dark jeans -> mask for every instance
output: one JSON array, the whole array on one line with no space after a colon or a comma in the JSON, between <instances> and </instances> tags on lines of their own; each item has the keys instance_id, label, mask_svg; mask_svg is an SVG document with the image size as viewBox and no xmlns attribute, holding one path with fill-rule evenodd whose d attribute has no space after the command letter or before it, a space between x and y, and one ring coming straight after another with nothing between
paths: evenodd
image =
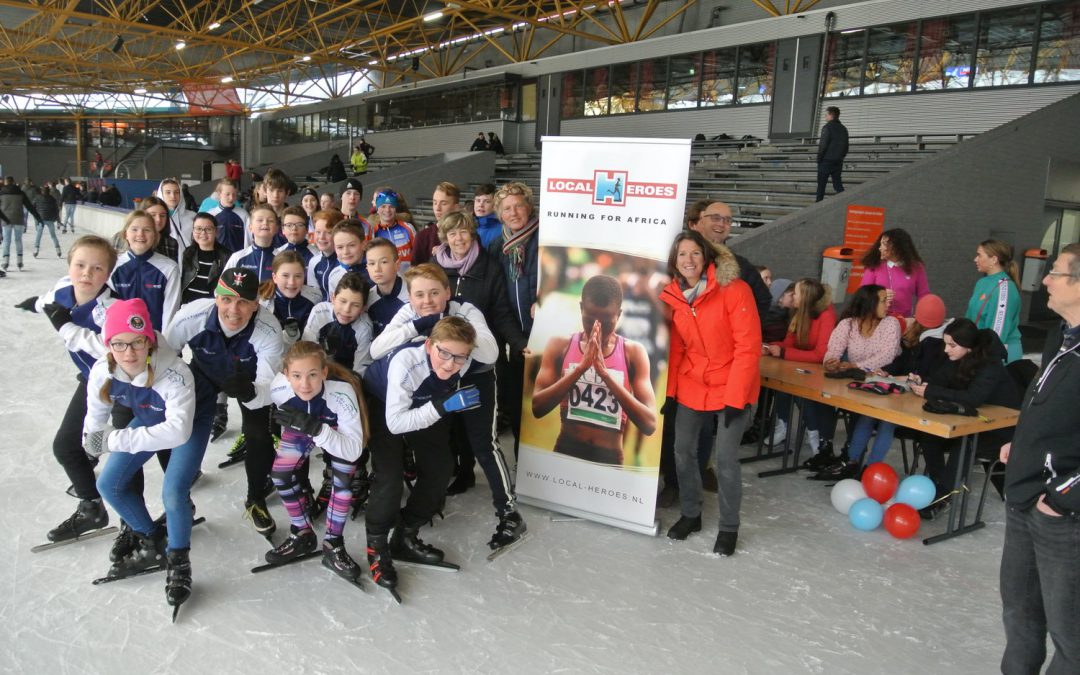
<instances>
[{"instance_id":1,"label":"dark jeans","mask_svg":"<svg viewBox=\"0 0 1080 675\"><path fill-rule=\"evenodd\" d=\"M660 463L660 471L664 479L664 487L678 488L679 483L675 455L675 440L678 404L672 404L666 413L662 414L662 439ZM717 426L715 422L702 424L699 433L697 444L697 455L700 471L703 472L707 466L712 452L713 440Z\"/></svg>"},{"instance_id":2,"label":"dark jeans","mask_svg":"<svg viewBox=\"0 0 1080 675\"><path fill-rule=\"evenodd\" d=\"M481 405L476 408L451 416L453 444L459 471L472 472L476 462L480 463L493 495L493 504L497 513L501 514L514 510L514 491L507 466L496 436L495 416L496 410L496 375L494 369L482 372L467 374L462 380L462 386L475 385L480 395Z\"/></svg>"},{"instance_id":3,"label":"dark jeans","mask_svg":"<svg viewBox=\"0 0 1080 675\"><path fill-rule=\"evenodd\" d=\"M371 432L368 442L374 474L366 511L366 528L368 536L388 534L400 518L406 526L417 528L430 520L441 507L453 467L453 458L448 446L450 426L446 417L425 429L401 435L391 434L386 425L384 403L372 396L369 400L369 421ZM403 488L404 448L406 440L415 453L417 478L403 509L399 510Z\"/></svg>"},{"instance_id":4,"label":"dark jeans","mask_svg":"<svg viewBox=\"0 0 1080 675\"><path fill-rule=\"evenodd\" d=\"M1077 617L1080 603L1080 518L1073 516L1054 517L1046 515L1033 506L1025 511L1007 508L1005 537L1000 572L1000 583L1006 644L1000 667L1006 675L1039 673L1046 656L1046 636L1048 632L1055 647L1055 653L1046 671L1047 675L1080 674L1080 622Z\"/></svg>"},{"instance_id":5,"label":"dark jeans","mask_svg":"<svg viewBox=\"0 0 1080 675\"><path fill-rule=\"evenodd\" d=\"M843 165L843 161L832 161L826 160L818 163L817 186L816 201L822 201L824 197L827 182L831 179L836 193L840 193L844 191L841 175Z\"/></svg>"},{"instance_id":6,"label":"dark jeans","mask_svg":"<svg viewBox=\"0 0 1080 675\"><path fill-rule=\"evenodd\" d=\"M508 359L501 355L496 365L497 376L499 381L498 394L498 408L508 416L512 433L514 437L514 454L517 459L520 440L521 417L525 363L524 358L520 353L511 353Z\"/></svg>"}]
</instances>

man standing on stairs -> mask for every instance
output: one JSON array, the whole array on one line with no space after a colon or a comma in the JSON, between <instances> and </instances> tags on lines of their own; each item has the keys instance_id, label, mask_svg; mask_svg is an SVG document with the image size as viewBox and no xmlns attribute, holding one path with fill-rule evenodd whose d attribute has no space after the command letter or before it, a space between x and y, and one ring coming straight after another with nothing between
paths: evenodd
<instances>
[{"instance_id":1,"label":"man standing on stairs","mask_svg":"<svg viewBox=\"0 0 1080 675\"><path fill-rule=\"evenodd\" d=\"M844 160L849 150L849 136L846 127L839 121L840 111L838 107L831 106L826 109L826 123L823 127L820 136L817 154L817 185L816 202L822 201L824 196L827 182L831 178L834 189L837 194L844 191L841 176Z\"/></svg>"}]
</instances>

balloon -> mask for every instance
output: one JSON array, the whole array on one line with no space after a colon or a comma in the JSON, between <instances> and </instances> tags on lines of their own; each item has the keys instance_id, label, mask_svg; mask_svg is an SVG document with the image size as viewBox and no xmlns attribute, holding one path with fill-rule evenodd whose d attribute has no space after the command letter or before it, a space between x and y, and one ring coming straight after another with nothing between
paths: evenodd
<instances>
[{"instance_id":1,"label":"balloon","mask_svg":"<svg viewBox=\"0 0 1080 675\"><path fill-rule=\"evenodd\" d=\"M850 521L855 528L864 531L870 531L875 529L881 524L883 517L883 511L882 506L878 502L871 498L863 498L853 503L849 511L848 516Z\"/></svg>"},{"instance_id":2,"label":"balloon","mask_svg":"<svg viewBox=\"0 0 1080 675\"><path fill-rule=\"evenodd\" d=\"M862 485L859 481L849 478L837 482L834 486L831 492L830 497L832 504L836 510L842 514L847 515L853 503L859 500L867 497L866 493Z\"/></svg>"},{"instance_id":3,"label":"balloon","mask_svg":"<svg viewBox=\"0 0 1080 675\"><path fill-rule=\"evenodd\" d=\"M886 530L893 536L899 539L905 539L914 535L920 527L921 519L917 510L908 504L897 503L885 511L883 522Z\"/></svg>"},{"instance_id":4,"label":"balloon","mask_svg":"<svg viewBox=\"0 0 1080 675\"><path fill-rule=\"evenodd\" d=\"M913 475L905 478L900 482L896 495L897 502L909 505L917 510L928 507L935 498L935 486L931 479L922 475Z\"/></svg>"},{"instance_id":5,"label":"balloon","mask_svg":"<svg viewBox=\"0 0 1080 675\"><path fill-rule=\"evenodd\" d=\"M862 484L868 496L881 504L889 500L895 492L899 481L895 470L890 466L882 462L877 462L867 466L863 473Z\"/></svg>"}]
</instances>

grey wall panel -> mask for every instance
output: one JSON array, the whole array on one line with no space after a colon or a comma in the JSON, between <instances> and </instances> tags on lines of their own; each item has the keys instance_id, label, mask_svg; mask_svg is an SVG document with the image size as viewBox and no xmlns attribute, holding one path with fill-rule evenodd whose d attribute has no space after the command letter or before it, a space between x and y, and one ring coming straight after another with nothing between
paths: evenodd
<instances>
[{"instance_id":1,"label":"grey wall panel","mask_svg":"<svg viewBox=\"0 0 1080 675\"><path fill-rule=\"evenodd\" d=\"M568 136L681 138L693 138L698 132L710 137L723 133L738 138L748 134L762 139L768 136L769 107L764 105L747 106L686 111L567 120L562 122L561 135Z\"/></svg>"},{"instance_id":2,"label":"grey wall panel","mask_svg":"<svg viewBox=\"0 0 1080 675\"><path fill-rule=\"evenodd\" d=\"M1080 83L1073 85L1012 89L980 90L848 99L824 99L821 103L820 119L824 120L824 107L835 105L841 109L841 120L852 135L932 133L981 133L1080 92Z\"/></svg>"}]
</instances>

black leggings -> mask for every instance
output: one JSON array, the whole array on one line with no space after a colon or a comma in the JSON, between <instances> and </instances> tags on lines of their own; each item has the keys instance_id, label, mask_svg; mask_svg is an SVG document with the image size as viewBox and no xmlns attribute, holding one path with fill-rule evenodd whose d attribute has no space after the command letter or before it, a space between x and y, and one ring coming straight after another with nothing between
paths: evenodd
<instances>
[{"instance_id":1,"label":"black leggings","mask_svg":"<svg viewBox=\"0 0 1080 675\"><path fill-rule=\"evenodd\" d=\"M368 445L371 455L374 474L366 511L366 527L368 536L388 534L398 521L403 486L404 450L406 441L415 454L417 477L400 516L405 526L418 528L433 517L442 504L453 467L453 458L448 445L450 427L447 419L443 418L428 428L400 435L392 434L386 426L384 402L370 396L368 409L371 433Z\"/></svg>"},{"instance_id":2,"label":"black leggings","mask_svg":"<svg viewBox=\"0 0 1080 675\"><path fill-rule=\"evenodd\" d=\"M270 405L252 410L241 404L240 407L242 420L241 429L246 442L245 466L247 481L247 500L264 500L268 493L268 484L275 455L271 426ZM303 470L306 477L306 465Z\"/></svg>"},{"instance_id":3,"label":"black leggings","mask_svg":"<svg viewBox=\"0 0 1080 675\"><path fill-rule=\"evenodd\" d=\"M494 509L501 515L515 509L514 490L506 463L497 439L495 423L497 392L495 370L489 370L478 373L469 373L462 380L462 386L473 385L477 387L482 402L479 407L453 415L449 418L452 429L452 444L460 471L471 471L478 460L492 491Z\"/></svg>"}]
</instances>

